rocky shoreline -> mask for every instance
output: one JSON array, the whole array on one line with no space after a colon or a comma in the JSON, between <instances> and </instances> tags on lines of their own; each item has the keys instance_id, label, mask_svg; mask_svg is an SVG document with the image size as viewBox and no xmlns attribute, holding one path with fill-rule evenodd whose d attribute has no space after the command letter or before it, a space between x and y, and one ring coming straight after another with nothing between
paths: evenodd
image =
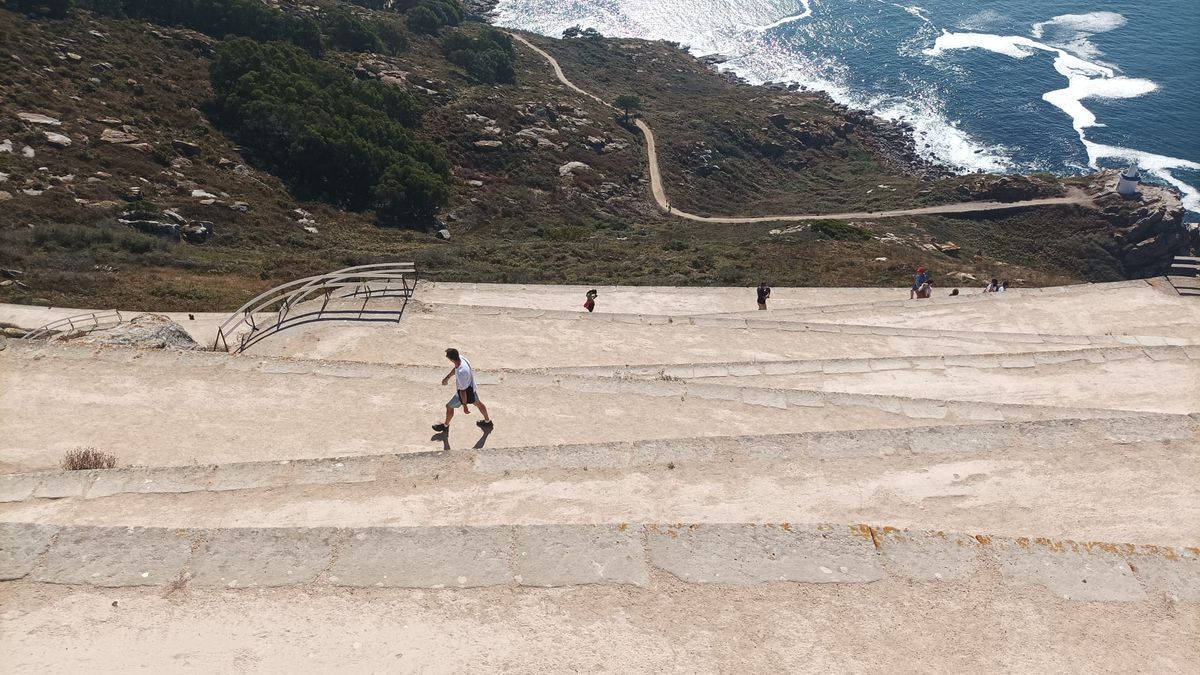
<instances>
[{"instance_id":1,"label":"rocky shoreline","mask_svg":"<svg viewBox=\"0 0 1200 675\"><path fill-rule=\"evenodd\" d=\"M1168 187L1143 185L1137 199L1123 199L1115 194L1116 171L1109 170L1073 179L1047 180L1039 177L1016 174L998 176L980 173L959 187L958 191L964 199L991 200L1006 202L1063 195L1067 193L1066 180L1084 185L1084 190L1094 201L1101 215L1111 225L1109 247L1130 278L1157 276L1165 273L1173 256L1200 253L1200 225L1184 223L1185 212L1178 193ZM721 67L729 58L720 54L697 56L689 54L718 77L735 86L763 88L779 92L822 97L831 109L845 120L837 133L854 133L874 146L879 156L900 171L925 180L936 180L959 175L944 165L928 160L919 153L912 126L908 123L885 120L868 111L855 109L836 102L823 92L808 89L796 83L768 82L758 85L748 82L733 71ZM462 0L470 18L489 23L499 0ZM798 121L776 114L769 122L791 131Z\"/></svg>"}]
</instances>

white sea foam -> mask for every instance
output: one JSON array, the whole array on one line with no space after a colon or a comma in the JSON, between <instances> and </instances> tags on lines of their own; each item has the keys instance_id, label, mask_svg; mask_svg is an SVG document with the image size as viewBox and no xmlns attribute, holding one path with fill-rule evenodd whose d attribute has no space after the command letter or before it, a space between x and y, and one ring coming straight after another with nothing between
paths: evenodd
<instances>
[{"instance_id":1,"label":"white sea foam","mask_svg":"<svg viewBox=\"0 0 1200 675\"><path fill-rule=\"evenodd\" d=\"M771 29L808 18L812 16L812 12L810 0L800 0L802 7L802 11L794 15L784 17L766 25L749 27L749 29L763 31Z\"/></svg>"},{"instance_id":2,"label":"white sea foam","mask_svg":"<svg viewBox=\"0 0 1200 675\"><path fill-rule=\"evenodd\" d=\"M960 172L1003 172L1016 169L1004 146L984 146L948 118L942 99L936 93L928 91L907 97L873 95L865 94L847 85L848 75L840 64L808 61L805 55L798 60L794 53L776 54L770 49L756 49L728 63L749 82L762 82L768 79L790 81L824 93L836 102L856 109L870 111L882 119L911 125L916 149L921 156Z\"/></svg>"},{"instance_id":3,"label":"white sea foam","mask_svg":"<svg viewBox=\"0 0 1200 675\"><path fill-rule=\"evenodd\" d=\"M1124 25L1127 21L1123 15L1114 12L1100 11L1084 14L1069 14L1057 16L1048 21L1036 23L1032 26L1031 33L1033 37L1053 46L1061 48L1081 58L1096 60L1102 53L1099 48L1089 40L1092 35L1112 31Z\"/></svg>"},{"instance_id":4,"label":"white sea foam","mask_svg":"<svg viewBox=\"0 0 1200 675\"><path fill-rule=\"evenodd\" d=\"M1054 17L1050 20L1033 24L1031 33L1036 38L1042 38L1047 27L1061 27L1075 31L1094 34L1112 31L1128 23L1125 17L1119 13L1107 11L1099 11L1083 14L1067 14Z\"/></svg>"},{"instance_id":5,"label":"white sea foam","mask_svg":"<svg viewBox=\"0 0 1200 675\"><path fill-rule=\"evenodd\" d=\"M776 33L768 28L820 18L820 4L809 0L689 0L686 13L676 5L658 0L551 2L544 0L501 0L494 17L497 24L557 36L572 25L591 26L605 35L674 41L688 46L696 54L721 53L731 58L723 65L750 82L791 81L825 93L838 103L858 109L871 111L885 119L908 122L912 126L918 152L926 158L962 172L982 171L995 172L1016 169L1003 146L983 146L949 119L940 98L929 92L916 92L911 99L870 94L845 85L851 78L842 71L843 65L831 60L814 61L813 54L801 54L775 43ZM927 31L930 24L921 7L880 0L923 20Z\"/></svg>"},{"instance_id":6,"label":"white sea foam","mask_svg":"<svg viewBox=\"0 0 1200 675\"><path fill-rule=\"evenodd\" d=\"M988 34L946 32L935 40L934 46L923 51L926 55L938 57L954 49L982 49L1016 58L1026 58L1040 51L1054 53L1053 68L1068 81L1067 87L1044 93L1042 99L1060 109L1071 118L1073 127L1087 150L1091 168L1098 168L1102 159L1137 160L1143 170L1171 184L1183 193L1185 207L1193 211L1200 210L1200 191L1176 177L1171 169L1200 170L1200 164L1186 160L1125 148L1100 144L1086 139L1086 128L1103 126L1092 111L1083 104L1084 100L1104 98L1111 99L1135 98L1156 91L1157 85L1148 79L1119 76L1111 67L1083 59L1061 48L1020 36L1004 36ZM1070 18L1063 25L1120 26L1112 15L1099 18L1092 15L1063 15ZM1041 24L1043 29L1035 29L1035 33L1044 33L1044 27L1063 17ZM1095 13L1109 15L1114 13Z\"/></svg>"}]
</instances>

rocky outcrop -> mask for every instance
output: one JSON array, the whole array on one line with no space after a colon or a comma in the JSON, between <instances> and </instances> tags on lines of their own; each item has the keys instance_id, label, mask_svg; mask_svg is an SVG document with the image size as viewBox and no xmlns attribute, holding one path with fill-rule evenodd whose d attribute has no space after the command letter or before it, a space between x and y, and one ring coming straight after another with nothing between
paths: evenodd
<instances>
[{"instance_id":1,"label":"rocky outcrop","mask_svg":"<svg viewBox=\"0 0 1200 675\"><path fill-rule=\"evenodd\" d=\"M150 314L141 314L127 322L119 324L115 327L62 333L54 336L52 340L95 345L132 347L150 349L198 350L203 349L187 332L182 326L162 315Z\"/></svg>"},{"instance_id":2,"label":"rocky outcrop","mask_svg":"<svg viewBox=\"0 0 1200 675\"><path fill-rule=\"evenodd\" d=\"M1105 171L1095 175L1092 182L1084 189L1091 195L1103 215L1112 225L1112 248L1128 278L1147 278L1166 274L1174 257L1178 255L1195 255L1200 249L1200 228L1183 222L1185 211L1177 192L1169 188L1142 184L1133 198L1124 198L1114 192L1118 171Z\"/></svg>"}]
</instances>

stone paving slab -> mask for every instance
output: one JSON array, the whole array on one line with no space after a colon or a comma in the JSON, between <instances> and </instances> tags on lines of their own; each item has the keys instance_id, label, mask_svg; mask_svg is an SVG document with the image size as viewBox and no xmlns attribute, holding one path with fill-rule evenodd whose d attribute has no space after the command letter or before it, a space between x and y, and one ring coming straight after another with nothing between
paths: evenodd
<instances>
[{"instance_id":1,"label":"stone paving slab","mask_svg":"<svg viewBox=\"0 0 1200 675\"><path fill-rule=\"evenodd\" d=\"M139 467L121 471L107 470L94 470L95 480L86 491L86 497L92 499L123 493L178 493L191 492L208 489L215 469L211 464L191 466L163 467Z\"/></svg>"},{"instance_id":2,"label":"stone paving slab","mask_svg":"<svg viewBox=\"0 0 1200 675\"><path fill-rule=\"evenodd\" d=\"M339 586L452 587L470 587L507 584L512 580L509 555L512 545L512 527L463 527L448 526L411 528L365 528L349 531L329 571L329 582Z\"/></svg>"},{"instance_id":3,"label":"stone paving slab","mask_svg":"<svg viewBox=\"0 0 1200 675\"><path fill-rule=\"evenodd\" d=\"M31 497L46 475L42 473L27 473L25 474L8 474L0 475L0 502L9 502L22 501Z\"/></svg>"},{"instance_id":4,"label":"stone paving slab","mask_svg":"<svg viewBox=\"0 0 1200 675\"><path fill-rule=\"evenodd\" d=\"M110 587L161 585L171 582L182 572L192 553L192 541L187 530L136 527L120 528L63 527L39 564L29 576L36 581L52 583L83 584Z\"/></svg>"},{"instance_id":5,"label":"stone paving slab","mask_svg":"<svg viewBox=\"0 0 1200 675\"><path fill-rule=\"evenodd\" d=\"M48 548L59 527L55 526L30 523L0 523L0 581L19 579L27 576Z\"/></svg>"},{"instance_id":6,"label":"stone paving slab","mask_svg":"<svg viewBox=\"0 0 1200 675\"><path fill-rule=\"evenodd\" d=\"M516 580L524 586L564 586L611 583L645 586L649 584L649 571L643 551L644 547L641 527L623 525L550 525L535 527L516 527L513 569Z\"/></svg>"},{"instance_id":7,"label":"stone paving slab","mask_svg":"<svg viewBox=\"0 0 1200 675\"><path fill-rule=\"evenodd\" d=\"M992 541L992 551L999 563L1001 573L1009 582L1040 585L1058 595L1073 599L1107 601L1133 601L1145 599L1146 594L1129 563L1118 551L1101 546L1091 547L1077 543L1043 539L1022 539Z\"/></svg>"},{"instance_id":8,"label":"stone paving slab","mask_svg":"<svg viewBox=\"0 0 1200 675\"><path fill-rule=\"evenodd\" d=\"M191 559L189 583L205 586L246 587L269 587L311 582L330 565L332 548L341 538L341 532L336 528L267 528L263 529L219 529L199 532L202 542Z\"/></svg>"},{"instance_id":9,"label":"stone paving slab","mask_svg":"<svg viewBox=\"0 0 1200 675\"><path fill-rule=\"evenodd\" d=\"M875 543L883 558L885 567L894 574L919 581L964 581L979 571L982 548L978 540L968 535L939 532L923 532L884 527L871 529Z\"/></svg>"},{"instance_id":10,"label":"stone paving slab","mask_svg":"<svg viewBox=\"0 0 1200 675\"><path fill-rule=\"evenodd\" d=\"M685 581L700 583L728 583L739 584L784 581L819 583L875 581L884 576L869 530L837 526L735 524L731 525L705 524L701 525L654 526L647 527L647 549L652 564Z\"/></svg>"},{"instance_id":11,"label":"stone paving slab","mask_svg":"<svg viewBox=\"0 0 1200 675\"><path fill-rule=\"evenodd\" d=\"M192 529L60 526L13 523L0 525L0 578L108 587L161 585L182 582L221 587L276 586L313 583L355 587L460 588L487 586L569 586L589 584L650 585L656 573L670 574L687 583L753 584L762 583L869 583L889 576L925 583L952 583L998 574L999 583L1039 587L1070 600L1129 602L1162 595L1179 602L1200 602L1200 549L1026 538L1011 539L958 533L911 531L861 525L762 523L536 525L473 527Z\"/></svg>"},{"instance_id":12,"label":"stone paving slab","mask_svg":"<svg viewBox=\"0 0 1200 675\"><path fill-rule=\"evenodd\" d=\"M96 472L88 471L65 471L54 473L47 473L34 492L33 496L37 498L44 498L53 499L82 497L96 478Z\"/></svg>"},{"instance_id":13,"label":"stone paving slab","mask_svg":"<svg viewBox=\"0 0 1200 675\"><path fill-rule=\"evenodd\" d=\"M1200 602L1200 548L1186 548L1182 550L1150 546L1140 546L1127 553L1126 557L1132 569L1149 592L1160 592L1177 601Z\"/></svg>"}]
</instances>

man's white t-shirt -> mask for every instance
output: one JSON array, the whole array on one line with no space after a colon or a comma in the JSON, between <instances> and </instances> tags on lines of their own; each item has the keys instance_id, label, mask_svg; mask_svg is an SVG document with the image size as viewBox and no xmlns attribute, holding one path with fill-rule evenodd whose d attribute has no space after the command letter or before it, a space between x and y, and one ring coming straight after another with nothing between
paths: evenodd
<instances>
[{"instance_id":1,"label":"man's white t-shirt","mask_svg":"<svg viewBox=\"0 0 1200 675\"><path fill-rule=\"evenodd\" d=\"M460 357L460 364L455 368L457 389L461 391L472 389L475 385L472 367L467 359Z\"/></svg>"}]
</instances>

